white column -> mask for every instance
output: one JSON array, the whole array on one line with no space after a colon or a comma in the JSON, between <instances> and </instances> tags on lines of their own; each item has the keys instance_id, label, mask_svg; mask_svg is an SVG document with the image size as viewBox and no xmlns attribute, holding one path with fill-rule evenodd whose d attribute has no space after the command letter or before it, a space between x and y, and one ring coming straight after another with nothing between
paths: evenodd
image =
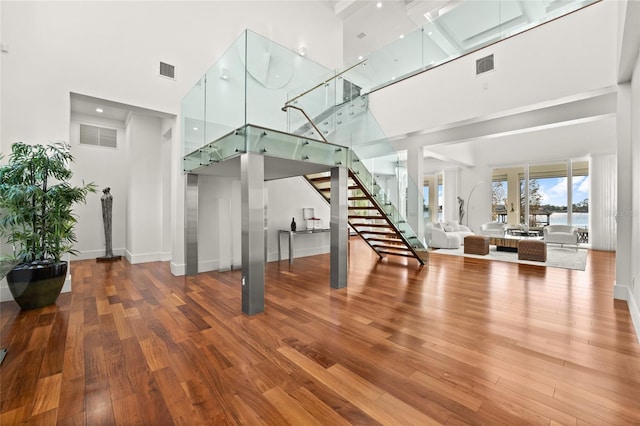
<instances>
[{"instance_id":1,"label":"white column","mask_svg":"<svg viewBox=\"0 0 640 426\"><path fill-rule=\"evenodd\" d=\"M619 190L617 183L617 173L616 156L613 154L605 155L594 155L591 160L590 180L591 184L591 193L589 199L589 205L591 220L589 235L589 241L593 249L612 251L616 249L616 235L617 231L616 212L619 204L618 199Z\"/></svg>"},{"instance_id":2,"label":"white column","mask_svg":"<svg viewBox=\"0 0 640 426\"><path fill-rule=\"evenodd\" d=\"M460 179L461 171L458 167L454 169L450 169L444 170L443 183L443 195L444 197L443 214L444 221L459 220L458 196L460 196Z\"/></svg>"},{"instance_id":3,"label":"white column","mask_svg":"<svg viewBox=\"0 0 640 426\"><path fill-rule=\"evenodd\" d=\"M408 200L407 219L408 223L417 235L418 239L422 241L424 236L423 194L424 176L424 150L422 146L409 148L407 159L407 170L409 179L408 190Z\"/></svg>"}]
</instances>

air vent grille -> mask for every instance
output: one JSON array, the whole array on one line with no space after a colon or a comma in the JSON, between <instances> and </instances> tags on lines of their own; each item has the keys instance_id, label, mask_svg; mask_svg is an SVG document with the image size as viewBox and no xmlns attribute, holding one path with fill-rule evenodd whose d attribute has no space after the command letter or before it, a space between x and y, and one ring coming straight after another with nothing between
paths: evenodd
<instances>
[{"instance_id":1,"label":"air vent grille","mask_svg":"<svg viewBox=\"0 0 640 426\"><path fill-rule=\"evenodd\" d=\"M490 55L476 60L476 75L478 75L494 70L494 55L492 54Z\"/></svg>"},{"instance_id":2,"label":"air vent grille","mask_svg":"<svg viewBox=\"0 0 640 426\"><path fill-rule=\"evenodd\" d=\"M99 127L90 125L80 124L80 144L98 146L116 148L117 146L117 130L115 129Z\"/></svg>"},{"instance_id":3,"label":"air vent grille","mask_svg":"<svg viewBox=\"0 0 640 426\"><path fill-rule=\"evenodd\" d=\"M171 79L175 79L175 67L172 65L162 62L160 62L160 75Z\"/></svg>"}]
</instances>

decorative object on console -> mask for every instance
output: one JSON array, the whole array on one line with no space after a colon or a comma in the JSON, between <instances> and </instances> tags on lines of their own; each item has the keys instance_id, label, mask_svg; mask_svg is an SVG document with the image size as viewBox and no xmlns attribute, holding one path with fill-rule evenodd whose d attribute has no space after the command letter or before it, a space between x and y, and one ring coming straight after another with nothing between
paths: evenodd
<instances>
[{"instance_id":1,"label":"decorative object on console","mask_svg":"<svg viewBox=\"0 0 640 426\"><path fill-rule=\"evenodd\" d=\"M291 231L295 232L297 228L297 225L295 221L295 218L292 218L292 221L290 227Z\"/></svg>"}]
</instances>

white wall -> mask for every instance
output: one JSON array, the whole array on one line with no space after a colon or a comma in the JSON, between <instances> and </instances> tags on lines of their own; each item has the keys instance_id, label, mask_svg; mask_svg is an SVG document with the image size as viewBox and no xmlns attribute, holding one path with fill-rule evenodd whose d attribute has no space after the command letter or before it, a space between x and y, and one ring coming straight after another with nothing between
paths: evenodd
<instances>
[{"instance_id":1,"label":"white wall","mask_svg":"<svg viewBox=\"0 0 640 426\"><path fill-rule=\"evenodd\" d=\"M162 201L163 197L163 174L170 172L162 168L163 141L161 130L161 118L142 115L133 113L130 117L127 127L129 138L129 154L127 165L130 175L128 184L126 222L126 241L125 254L130 263L138 263L158 260L162 259L163 241Z\"/></svg>"},{"instance_id":2,"label":"white wall","mask_svg":"<svg viewBox=\"0 0 640 426\"><path fill-rule=\"evenodd\" d=\"M226 178L200 175L198 179L198 189L199 197L198 270L201 272L220 269L239 268L241 264L241 230L240 213L241 209L240 188L240 180L236 178ZM303 178L297 177L265 182L266 201L267 229L266 241L268 262L277 260L278 250L278 229L289 230L291 221L294 217L299 230L305 228L302 212L302 208L314 208L315 216L322 219L323 227L328 229L330 218L330 206L311 187ZM294 258L329 252L330 245L329 232L320 234L296 236L294 244ZM288 258L288 239L284 235L281 240L283 260Z\"/></svg>"},{"instance_id":3,"label":"white wall","mask_svg":"<svg viewBox=\"0 0 640 426\"><path fill-rule=\"evenodd\" d=\"M125 241L125 217L128 182L130 178L130 173L127 162L128 153L125 123L74 114L71 121L70 140L75 161L73 166L74 172L74 183L81 185L82 181L95 183L97 187L97 193L88 195L86 204L77 206L75 210L80 217L76 230L78 241L76 248L79 252L78 258L88 259L105 255L105 241L100 198L105 187L110 187L113 198L112 223L112 245L114 254L124 255ZM79 145L79 127L80 123L113 128L117 130L117 147L113 148L84 145ZM95 158L100 158L100 164L96 164Z\"/></svg>"},{"instance_id":4,"label":"white wall","mask_svg":"<svg viewBox=\"0 0 640 426\"><path fill-rule=\"evenodd\" d=\"M631 124L632 148L632 180L633 184L632 191L631 242L632 240L631 253L631 274L632 281L630 287L629 297L627 299L634 323L635 328L640 340L640 263L636 261L640 258L640 120L637 118L640 117L640 55L639 53L636 63L632 79L631 90L631 117L635 117Z\"/></svg>"}]
</instances>

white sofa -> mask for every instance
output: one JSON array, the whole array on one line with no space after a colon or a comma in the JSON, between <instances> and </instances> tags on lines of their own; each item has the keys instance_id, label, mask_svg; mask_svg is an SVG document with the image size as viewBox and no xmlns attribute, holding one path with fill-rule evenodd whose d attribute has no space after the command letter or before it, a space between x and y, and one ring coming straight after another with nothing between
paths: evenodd
<instances>
[{"instance_id":1,"label":"white sofa","mask_svg":"<svg viewBox=\"0 0 640 426\"><path fill-rule=\"evenodd\" d=\"M506 224L502 223L494 222L482 224L479 233L481 235L492 237L504 237L506 230Z\"/></svg>"},{"instance_id":2,"label":"white sofa","mask_svg":"<svg viewBox=\"0 0 640 426\"><path fill-rule=\"evenodd\" d=\"M427 225L425 234L427 235L428 246L434 248L447 248L451 249L458 248L463 245L465 236L474 235L474 233L467 227L458 223L458 221L450 221L448 222L440 222Z\"/></svg>"},{"instance_id":3,"label":"white sofa","mask_svg":"<svg viewBox=\"0 0 640 426\"><path fill-rule=\"evenodd\" d=\"M557 243L562 245L566 244L578 246L578 234L576 226L566 225L549 225L543 228L543 235L545 243Z\"/></svg>"}]
</instances>

